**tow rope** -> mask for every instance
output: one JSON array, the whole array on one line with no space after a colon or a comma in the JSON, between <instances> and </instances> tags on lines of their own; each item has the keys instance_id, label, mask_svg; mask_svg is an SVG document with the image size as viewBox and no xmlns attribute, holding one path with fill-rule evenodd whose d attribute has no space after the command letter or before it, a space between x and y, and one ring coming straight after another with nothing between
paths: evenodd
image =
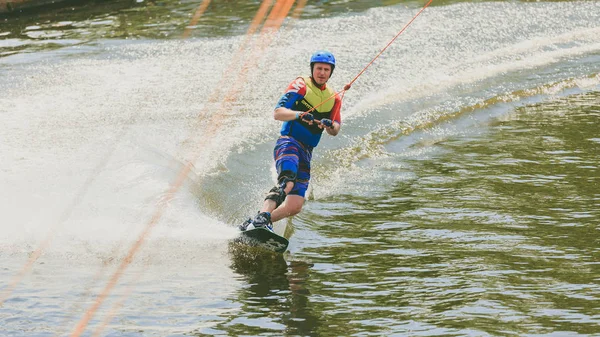
<instances>
[{"instance_id":1,"label":"tow rope","mask_svg":"<svg viewBox=\"0 0 600 337\"><path fill-rule=\"evenodd\" d=\"M340 98L343 99L345 92L349 90L354 82L374 63L393 42L404 32L427 7L431 4L433 0L429 0L424 6L388 43L359 73L348 83L344 87L342 90L333 94L328 98L319 104L318 104L307 111L299 115L300 118L305 115L312 112L318 107L322 105L328 101L332 99L337 95L340 95ZM320 123L320 121L316 120L314 122Z\"/></svg>"}]
</instances>

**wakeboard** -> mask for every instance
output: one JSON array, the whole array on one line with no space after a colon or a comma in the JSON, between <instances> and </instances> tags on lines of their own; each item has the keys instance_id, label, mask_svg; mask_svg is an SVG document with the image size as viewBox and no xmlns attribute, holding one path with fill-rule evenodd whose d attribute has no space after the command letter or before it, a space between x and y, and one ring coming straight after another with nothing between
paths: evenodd
<instances>
[{"instance_id":1,"label":"wakeboard","mask_svg":"<svg viewBox=\"0 0 600 337\"><path fill-rule=\"evenodd\" d=\"M286 252L289 242L287 239L272 232L267 229L261 228L255 228L250 230L242 231L240 235L240 241L251 246L255 246L263 248L274 252L281 253Z\"/></svg>"}]
</instances>

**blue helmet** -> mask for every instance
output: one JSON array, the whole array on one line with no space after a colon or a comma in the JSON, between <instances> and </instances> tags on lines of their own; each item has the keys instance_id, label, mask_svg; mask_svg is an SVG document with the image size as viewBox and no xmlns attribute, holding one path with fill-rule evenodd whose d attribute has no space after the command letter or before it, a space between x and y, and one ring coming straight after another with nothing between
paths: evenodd
<instances>
[{"instance_id":1,"label":"blue helmet","mask_svg":"<svg viewBox=\"0 0 600 337\"><path fill-rule=\"evenodd\" d=\"M335 63L335 59L334 55L330 52L322 50L315 52L311 57L310 62L311 72L312 74L314 64L317 63L324 63L329 64L333 67L331 72L332 74L336 64Z\"/></svg>"}]
</instances>

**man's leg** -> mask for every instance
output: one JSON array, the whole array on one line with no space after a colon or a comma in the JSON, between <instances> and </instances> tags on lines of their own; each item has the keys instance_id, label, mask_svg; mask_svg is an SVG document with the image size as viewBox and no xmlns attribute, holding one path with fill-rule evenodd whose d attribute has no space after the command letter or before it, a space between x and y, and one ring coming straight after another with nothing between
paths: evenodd
<instances>
[{"instance_id":1,"label":"man's leg","mask_svg":"<svg viewBox=\"0 0 600 337\"><path fill-rule=\"evenodd\" d=\"M280 179L280 184L271 189L267 196L259 213L253 219L249 219L240 226L240 230L246 230L251 223L253 226L249 228L264 227L272 231L272 222L277 221L284 217L293 215L299 212L303 204L300 204L298 211L294 210L298 208L298 201L294 201L298 195L286 196L294 188L294 182L283 175ZM275 219L273 216L272 212L275 212ZM288 202L291 198L293 200Z\"/></svg>"},{"instance_id":2,"label":"man's leg","mask_svg":"<svg viewBox=\"0 0 600 337\"><path fill-rule=\"evenodd\" d=\"M276 222L284 218L292 216L298 214L301 210L304 203L304 197L297 195L288 195L286 199L282 205L271 212L271 221Z\"/></svg>"},{"instance_id":3,"label":"man's leg","mask_svg":"<svg viewBox=\"0 0 600 337\"><path fill-rule=\"evenodd\" d=\"M264 202L263 205L262 210L261 208L260 212L266 212L273 213L274 210L279 206L275 200L267 198ZM294 181L287 181L284 190L286 197L292 189L294 185ZM276 220L271 220L274 221L278 221Z\"/></svg>"},{"instance_id":4,"label":"man's leg","mask_svg":"<svg viewBox=\"0 0 600 337\"><path fill-rule=\"evenodd\" d=\"M295 141L293 141L288 138L280 138L278 141L274 150L274 156L277 170L279 174L278 180L278 184L270 190L266 197L261 210L253 220L249 220L256 226L264 226L269 225L286 217L293 216L301 211L304 201L304 195L308 187L308 182L310 179L310 159L313 153L307 150Z\"/></svg>"},{"instance_id":5,"label":"man's leg","mask_svg":"<svg viewBox=\"0 0 600 337\"><path fill-rule=\"evenodd\" d=\"M286 184L283 192L284 200L279 199L280 203L269 202L265 202L262 209L267 209L271 214L271 221L276 222L284 218L296 215L301 211L305 200L304 196L308 188L310 177L310 163L312 155L312 151L305 148L297 143L293 143L284 151L274 151L281 155L276 157L276 166L279 173L279 177L280 187L282 182Z\"/></svg>"}]
</instances>

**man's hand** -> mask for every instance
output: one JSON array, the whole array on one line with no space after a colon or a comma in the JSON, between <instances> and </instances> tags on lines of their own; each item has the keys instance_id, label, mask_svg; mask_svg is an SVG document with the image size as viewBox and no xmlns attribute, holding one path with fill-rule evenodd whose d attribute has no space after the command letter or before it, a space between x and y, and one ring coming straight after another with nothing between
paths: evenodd
<instances>
[{"instance_id":1,"label":"man's hand","mask_svg":"<svg viewBox=\"0 0 600 337\"><path fill-rule=\"evenodd\" d=\"M321 125L325 126L326 127L333 128L333 121L330 119L321 119L320 121Z\"/></svg>"},{"instance_id":2,"label":"man's hand","mask_svg":"<svg viewBox=\"0 0 600 337\"><path fill-rule=\"evenodd\" d=\"M313 125L312 124L314 120L314 116L310 113L305 113L300 117L302 121L303 121L309 124L309 125Z\"/></svg>"}]
</instances>

